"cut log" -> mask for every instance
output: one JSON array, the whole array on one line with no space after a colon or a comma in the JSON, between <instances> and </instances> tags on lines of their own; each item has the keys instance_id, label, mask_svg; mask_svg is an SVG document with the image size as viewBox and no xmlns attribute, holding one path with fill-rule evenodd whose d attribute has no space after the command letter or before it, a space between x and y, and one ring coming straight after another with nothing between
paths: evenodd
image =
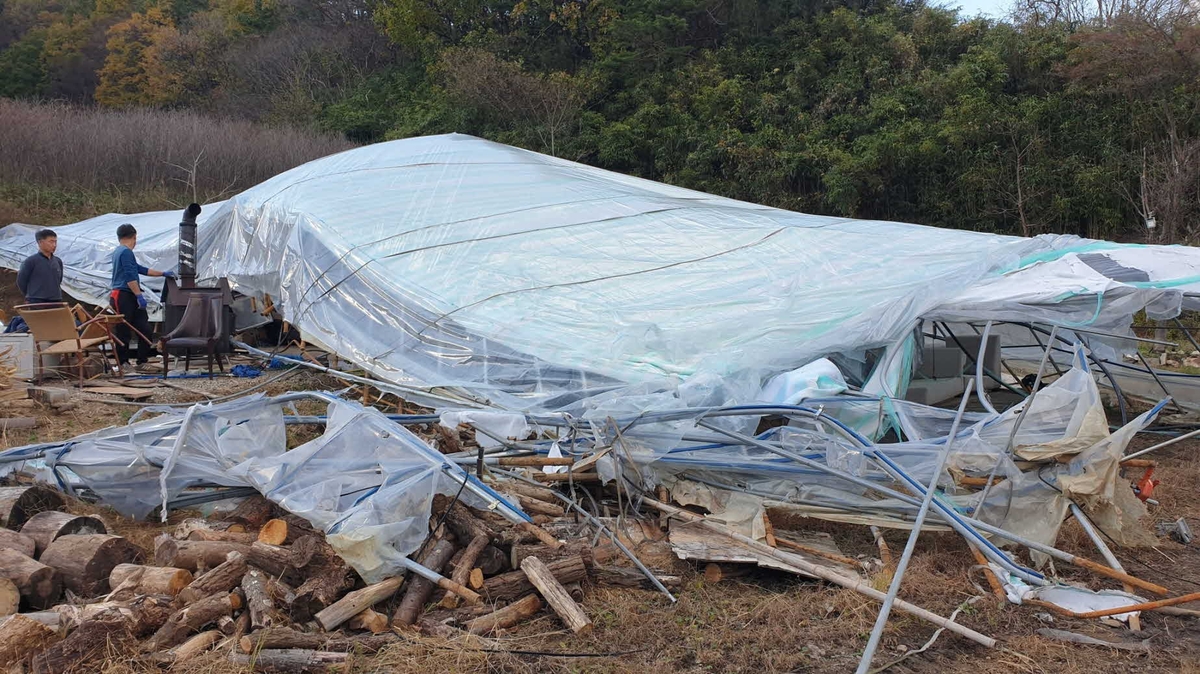
<instances>
[{"instance_id":1,"label":"cut log","mask_svg":"<svg viewBox=\"0 0 1200 674\"><path fill-rule=\"evenodd\" d=\"M251 565L259 568L274 577L280 578L290 583L302 580L296 569L292 564L292 551L287 547L271 545L259 542L255 542L251 545L246 553L247 560Z\"/></svg>"},{"instance_id":2,"label":"cut log","mask_svg":"<svg viewBox=\"0 0 1200 674\"><path fill-rule=\"evenodd\" d=\"M596 584L625 587L640 587L648 589L657 589L640 570L632 568L608 566L596 566L591 569ZM682 585L682 577L675 575L665 575L655 573L656 578L668 589L677 588Z\"/></svg>"},{"instance_id":3,"label":"cut log","mask_svg":"<svg viewBox=\"0 0 1200 674\"><path fill-rule=\"evenodd\" d=\"M544 473L534 473L533 478L538 481L545 483L597 483L601 482L601 478L597 472L585 472L581 473L567 472L563 473L546 474Z\"/></svg>"},{"instance_id":4,"label":"cut log","mask_svg":"<svg viewBox=\"0 0 1200 674\"><path fill-rule=\"evenodd\" d=\"M540 500L549 503L558 503L559 501L554 491L550 489L515 480L497 480L497 488L501 491L518 496L524 496Z\"/></svg>"},{"instance_id":5,"label":"cut log","mask_svg":"<svg viewBox=\"0 0 1200 674\"><path fill-rule=\"evenodd\" d=\"M220 632L226 636L230 636L234 634L237 627L235 619L230 616L221 616L217 622L217 627Z\"/></svg>"},{"instance_id":6,"label":"cut log","mask_svg":"<svg viewBox=\"0 0 1200 674\"><path fill-rule=\"evenodd\" d=\"M554 503L549 502L523 495L518 495L519 502L522 509L527 513L535 515L545 515L551 517L560 517L564 515L565 511L563 507Z\"/></svg>"},{"instance_id":7,"label":"cut log","mask_svg":"<svg viewBox=\"0 0 1200 674\"><path fill-rule=\"evenodd\" d=\"M347 623L348 627L355 630L364 630L369 631L373 634L379 634L388 631L388 619L386 615L369 608L358 614Z\"/></svg>"},{"instance_id":8,"label":"cut log","mask_svg":"<svg viewBox=\"0 0 1200 674\"><path fill-rule=\"evenodd\" d=\"M18 532L7 529L0 529L0 549L8 549L32 558L36 556L36 542L30 537Z\"/></svg>"},{"instance_id":9,"label":"cut log","mask_svg":"<svg viewBox=\"0 0 1200 674\"><path fill-rule=\"evenodd\" d=\"M65 633L68 625L66 620L61 613L53 610L49 611L29 612L20 614L34 620L50 628L60 635ZM0 624L4 620L0 618Z\"/></svg>"},{"instance_id":10,"label":"cut log","mask_svg":"<svg viewBox=\"0 0 1200 674\"><path fill-rule=\"evenodd\" d=\"M207 529L198 529L190 532L186 538L188 541L194 541L227 542L240 544L248 546L258 540L257 534L251 533L215 530Z\"/></svg>"},{"instance_id":11,"label":"cut log","mask_svg":"<svg viewBox=\"0 0 1200 674\"><path fill-rule=\"evenodd\" d=\"M11 580L7 578L0 578L0 619L18 612L20 606L21 598L20 592L15 583Z\"/></svg>"},{"instance_id":12,"label":"cut log","mask_svg":"<svg viewBox=\"0 0 1200 674\"><path fill-rule=\"evenodd\" d=\"M64 672L80 672L99 669L96 664L110 655L119 655L123 652L132 652L135 646L135 639L127 624L120 620L95 620L83 623L66 637L32 659L31 670L34 674L60 674Z\"/></svg>"},{"instance_id":13,"label":"cut log","mask_svg":"<svg viewBox=\"0 0 1200 674\"><path fill-rule=\"evenodd\" d=\"M69 513L56 511L44 511L31 516L21 528L21 533L31 537L35 540L36 548L36 556L40 556L49 545L58 538L65 535L106 534L107 530L103 522L93 517L73 515Z\"/></svg>"},{"instance_id":14,"label":"cut log","mask_svg":"<svg viewBox=\"0 0 1200 674\"><path fill-rule=\"evenodd\" d=\"M33 417L13 417L11 418L0 418L0 432L4 432L18 430L32 429L38 427L38 419Z\"/></svg>"},{"instance_id":15,"label":"cut log","mask_svg":"<svg viewBox=\"0 0 1200 674\"><path fill-rule=\"evenodd\" d=\"M288 564L298 569L331 561L338 556L320 535L306 535L296 540L291 546L291 556Z\"/></svg>"},{"instance_id":16,"label":"cut log","mask_svg":"<svg viewBox=\"0 0 1200 674\"><path fill-rule=\"evenodd\" d=\"M128 583L134 594L176 596L194 580L192 574L188 570L169 567L161 567L130 564L119 564L110 572L109 585L113 592Z\"/></svg>"},{"instance_id":17,"label":"cut log","mask_svg":"<svg viewBox=\"0 0 1200 674\"><path fill-rule=\"evenodd\" d=\"M485 536L481 535L473 539L468 546L455 555L451 577L452 580L462 585L469 584L471 573L480 554L489 543L489 539ZM454 593L447 591L440 602L444 608L455 608L459 602L459 597Z\"/></svg>"},{"instance_id":18,"label":"cut log","mask_svg":"<svg viewBox=\"0 0 1200 674\"><path fill-rule=\"evenodd\" d=\"M226 521L240 524L249 529L259 529L269 520L275 517L277 510L275 504L262 496L254 496L244 500L231 512L225 517Z\"/></svg>"},{"instance_id":19,"label":"cut log","mask_svg":"<svg viewBox=\"0 0 1200 674\"><path fill-rule=\"evenodd\" d=\"M512 601L534 591L534 587L523 570L517 570L485 580L481 593L488 602ZM575 556L569 558L553 561L545 565L556 579L561 583L577 582L585 579L587 570L582 558Z\"/></svg>"},{"instance_id":20,"label":"cut log","mask_svg":"<svg viewBox=\"0 0 1200 674\"><path fill-rule=\"evenodd\" d=\"M210 630L196 635L170 651L170 660L173 665L186 662L206 652L218 643L222 637L222 633L217 630Z\"/></svg>"},{"instance_id":21,"label":"cut log","mask_svg":"<svg viewBox=\"0 0 1200 674\"><path fill-rule=\"evenodd\" d=\"M521 561L521 567L530 581L567 627L574 633L589 632L592 628L592 623L547 565L536 557L528 557Z\"/></svg>"},{"instance_id":22,"label":"cut log","mask_svg":"<svg viewBox=\"0 0 1200 674\"><path fill-rule=\"evenodd\" d=\"M43 485L34 485L26 487L0 487L0 526L16 531L19 531L26 521L35 514L45 511L62 510L67 505L62 493Z\"/></svg>"},{"instance_id":23,"label":"cut log","mask_svg":"<svg viewBox=\"0 0 1200 674\"><path fill-rule=\"evenodd\" d=\"M260 629L274 625L286 623L286 619L277 610L273 599L268 588L268 578L263 571L251 568L241 579L241 587L246 598L246 605L251 618L251 629Z\"/></svg>"},{"instance_id":24,"label":"cut log","mask_svg":"<svg viewBox=\"0 0 1200 674\"><path fill-rule=\"evenodd\" d=\"M582 603L584 599L584 593L582 584L578 582L564 584L563 586L571 598L578 603Z\"/></svg>"},{"instance_id":25,"label":"cut log","mask_svg":"<svg viewBox=\"0 0 1200 674\"><path fill-rule=\"evenodd\" d=\"M167 536L161 536L156 540L155 555L155 565L182 568L194 573L202 570L213 569L226 561L227 555L235 551L248 557L250 546L237 543L214 541L176 541Z\"/></svg>"},{"instance_id":26,"label":"cut log","mask_svg":"<svg viewBox=\"0 0 1200 674\"><path fill-rule=\"evenodd\" d=\"M348 653L318 651L299 649L270 649L248 654L237 652L230 653L229 659L230 663L240 667L248 667L255 671L267 671L282 674L294 674L340 670L346 666L350 657Z\"/></svg>"},{"instance_id":27,"label":"cut log","mask_svg":"<svg viewBox=\"0 0 1200 674\"><path fill-rule=\"evenodd\" d=\"M53 605L61 593L61 578L59 572L55 569L9 549L0 549L0 577L13 581L28 607L35 609L46 609Z\"/></svg>"},{"instance_id":28,"label":"cut log","mask_svg":"<svg viewBox=\"0 0 1200 674\"><path fill-rule=\"evenodd\" d=\"M243 653L248 654L263 650L286 649L302 649L341 652L357 651L367 653L374 653L391 643L395 643L399 640L397 636L391 633L376 636L342 637L334 635L299 631L288 627L273 627L246 635L239 640L238 649Z\"/></svg>"},{"instance_id":29,"label":"cut log","mask_svg":"<svg viewBox=\"0 0 1200 674\"><path fill-rule=\"evenodd\" d=\"M472 634L481 635L486 635L496 630L511 627L535 615L542 607L542 602L535 594L531 594L509 605L494 612L469 621L465 625L466 631Z\"/></svg>"},{"instance_id":30,"label":"cut log","mask_svg":"<svg viewBox=\"0 0 1200 674\"><path fill-rule=\"evenodd\" d=\"M422 577L416 577L410 584L397 610L393 616L393 625L411 625L415 622L424 606L429 599L436 585L431 581ZM423 565L435 572L440 573L453 555L455 550L454 544L447 540L440 539L423 561Z\"/></svg>"},{"instance_id":31,"label":"cut log","mask_svg":"<svg viewBox=\"0 0 1200 674\"><path fill-rule=\"evenodd\" d=\"M109 592L108 578L118 564L138 562L142 554L141 550L120 536L101 534L63 536L53 541L41 555L41 562L56 569L61 576L64 587L83 597L93 597Z\"/></svg>"},{"instance_id":32,"label":"cut log","mask_svg":"<svg viewBox=\"0 0 1200 674\"><path fill-rule=\"evenodd\" d=\"M705 581L711 584L716 584L723 581L746 576L754 567L748 564L727 564L709 563L705 565L703 576Z\"/></svg>"},{"instance_id":33,"label":"cut log","mask_svg":"<svg viewBox=\"0 0 1200 674\"><path fill-rule=\"evenodd\" d=\"M481 535L487 536L492 543L497 544L503 542L500 536L479 518L475 517L465 505L441 494L434 495L432 512L435 519L444 518L445 525L457 540L467 542Z\"/></svg>"},{"instance_id":34,"label":"cut log","mask_svg":"<svg viewBox=\"0 0 1200 674\"><path fill-rule=\"evenodd\" d=\"M234 610L241 607L240 597L235 594L209 596L177 611L167 621L143 646L144 650L151 652L167 649L183 642L191 635L216 622L220 617L231 615Z\"/></svg>"},{"instance_id":35,"label":"cut log","mask_svg":"<svg viewBox=\"0 0 1200 674\"><path fill-rule=\"evenodd\" d=\"M583 559L586 566L590 568L594 565L592 549L589 541L573 541L554 548L539 544L513 544L510 553L510 563L512 568L517 569L525 558L532 556L536 556L546 563L556 560L577 556Z\"/></svg>"},{"instance_id":36,"label":"cut log","mask_svg":"<svg viewBox=\"0 0 1200 674\"><path fill-rule=\"evenodd\" d=\"M228 593L239 585L248 568L245 556L237 551L231 551L225 561L195 579L178 593L177 602L180 606L190 604L210 595Z\"/></svg>"},{"instance_id":37,"label":"cut log","mask_svg":"<svg viewBox=\"0 0 1200 674\"><path fill-rule=\"evenodd\" d=\"M169 597L143 596L127 601L109 601L83 605L66 604L55 606L53 610L63 616L63 622L69 626L81 625L91 621L118 621L126 623L134 636L141 637L156 631L164 625L171 614L169 606L171 600Z\"/></svg>"},{"instance_id":38,"label":"cut log","mask_svg":"<svg viewBox=\"0 0 1200 674\"><path fill-rule=\"evenodd\" d=\"M287 521L280 519L272 519L265 523L258 533L257 541L272 545L283 545L288 542L289 527Z\"/></svg>"},{"instance_id":39,"label":"cut log","mask_svg":"<svg viewBox=\"0 0 1200 674\"><path fill-rule=\"evenodd\" d=\"M291 564L302 569L306 579L295 591L295 595L290 604L290 613L293 620L300 622L306 621L338 600L357 583L357 575L320 535L309 535L298 539L292 547Z\"/></svg>"},{"instance_id":40,"label":"cut log","mask_svg":"<svg viewBox=\"0 0 1200 674\"><path fill-rule=\"evenodd\" d=\"M474 590L479 590L484 586L485 578L483 570L479 568L473 568L470 573L467 584L468 587Z\"/></svg>"},{"instance_id":41,"label":"cut log","mask_svg":"<svg viewBox=\"0 0 1200 674\"><path fill-rule=\"evenodd\" d=\"M20 614L16 614L5 619L0 624L0 669L6 670L24 661L31 655L45 649L57 639L56 631L43 624Z\"/></svg>"},{"instance_id":42,"label":"cut log","mask_svg":"<svg viewBox=\"0 0 1200 674\"><path fill-rule=\"evenodd\" d=\"M517 529L526 534L533 536L533 538L552 548L562 547L564 544L544 529L530 522L521 522L516 525Z\"/></svg>"},{"instance_id":43,"label":"cut log","mask_svg":"<svg viewBox=\"0 0 1200 674\"><path fill-rule=\"evenodd\" d=\"M390 578L346 594L343 598L316 614L315 620L325 631L331 631L361 612L393 596L404 583L405 576Z\"/></svg>"},{"instance_id":44,"label":"cut log","mask_svg":"<svg viewBox=\"0 0 1200 674\"><path fill-rule=\"evenodd\" d=\"M481 553L475 565L482 570L483 575L489 577L497 575L511 569L509 565L509 555L504 553L501 549L493 545L488 545Z\"/></svg>"}]
</instances>

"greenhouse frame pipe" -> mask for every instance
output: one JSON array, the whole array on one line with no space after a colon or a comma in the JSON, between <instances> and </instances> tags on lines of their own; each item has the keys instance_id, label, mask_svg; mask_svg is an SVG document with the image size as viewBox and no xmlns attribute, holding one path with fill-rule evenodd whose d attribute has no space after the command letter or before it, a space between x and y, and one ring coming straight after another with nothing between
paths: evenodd
<instances>
[{"instance_id":1,"label":"greenhouse frame pipe","mask_svg":"<svg viewBox=\"0 0 1200 674\"><path fill-rule=\"evenodd\" d=\"M1143 449L1128 455L1122 457L1122 461L1133 459L1177 443L1184 440L1200 435L1200 428L1190 432L1163 442L1148 448Z\"/></svg>"},{"instance_id":2,"label":"greenhouse frame pipe","mask_svg":"<svg viewBox=\"0 0 1200 674\"><path fill-rule=\"evenodd\" d=\"M988 398L983 387L982 378L984 369L983 358L993 323L989 320L985 325L980 338L980 346L978 354L975 360L975 385L977 388L977 396L980 402L987 411L995 415L999 414Z\"/></svg>"},{"instance_id":3,"label":"greenhouse frame pipe","mask_svg":"<svg viewBox=\"0 0 1200 674\"><path fill-rule=\"evenodd\" d=\"M1184 326L1177 316L1173 320L1177 327L1185 336L1193 346L1195 350L1200 351L1200 343L1192 336L1190 331Z\"/></svg>"},{"instance_id":4,"label":"greenhouse frame pipe","mask_svg":"<svg viewBox=\"0 0 1200 674\"><path fill-rule=\"evenodd\" d=\"M1119 385L1106 366L1104 360L1096 357L1089 347L1087 357L1098 367L1108 380L1117 398L1123 425L1128 424L1128 412L1127 403L1123 392ZM1046 334L1050 334L1038 327L1033 323L1027 323L1023 324L1032 331L1036 330ZM1075 345L1061 335L1057 335L1057 339L1061 342L1071 347ZM1086 346L1086 342L1079 340Z\"/></svg>"},{"instance_id":5,"label":"greenhouse frame pipe","mask_svg":"<svg viewBox=\"0 0 1200 674\"><path fill-rule=\"evenodd\" d=\"M957 337L943 322L943 328L961 351L971 359L972 365L976 366L976 378L980 377L979 366L980 360L965 347ZM982 368L982 373L1011 392L1016 393L1022 393L1014 387L1006 383L997 374L986 368ZM981 339L981 345L986 345L986 339Z\"/></svg>"},{"instance_id":6,"label":"greenhouse frame pipe","mask_svg":"<svg viewBox=\"0 0 1200 674\"><path fill-rule=\"evenodd\" d=\"M1170 398L1173 405L1180 414L1184 414L1184 410L1175 399L1158 375L1146 360L1139 349L1137 355L1140 361L1145 367L1147 371L1158 385L1165 395Z\"/></svg>"},{"instance_id":7,"label":"greenhouse frame pipe","mask_svg":"<svg viewBox=\"0 0 1200 674\"><path fill-rule=\"evenodd\" d=\"M968 381L951 428L948 440L940 452L936 466L907 540L906 545L893 573L889 588L880 610L857 669L857 674L867 674L901 586L903 579L934 497L938 481L950 452L975 381ZM986 346L986 335L981 341L981 348Z\"/></svg>"}]
</instances>

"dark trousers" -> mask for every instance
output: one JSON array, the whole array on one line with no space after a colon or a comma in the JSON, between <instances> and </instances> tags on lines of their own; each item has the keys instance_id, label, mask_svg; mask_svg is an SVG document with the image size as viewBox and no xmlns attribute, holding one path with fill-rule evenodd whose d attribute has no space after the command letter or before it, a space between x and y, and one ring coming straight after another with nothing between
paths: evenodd
<instances>
[{"instance_id":1,"label":"dark trousers","mask_svg":"<svg viewBox=\"0 0 1200 674\"><path fill-rule=\"evenodd\" d=\"M130 329L129 324L139 332L136 358L139 365L148 362L152 346L150 342L152 330L149 324L147 311L139 307L136 296L130 291L121 290L118 294L113 308L118 313L122 314L129 325L119 324L115 326L114 335L120 343L116 347L117 358L122 363L128 363L130 341L134 335Z\"/></svg>"}]
</instances>

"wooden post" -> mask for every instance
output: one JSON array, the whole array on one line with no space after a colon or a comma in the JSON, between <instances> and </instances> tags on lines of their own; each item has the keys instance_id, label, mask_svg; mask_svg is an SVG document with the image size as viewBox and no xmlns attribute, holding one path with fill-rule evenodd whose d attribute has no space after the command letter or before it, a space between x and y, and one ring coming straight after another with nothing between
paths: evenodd
<instances>
[{"instance_id":1,"label":"wooden post","mask_svg":"<svg viewBox=\"0 0 1200 674\"><path fill-rule=\"evenodd\" d=\"M107 530L103 522L93 517L73 515L69 513L56 511L44 511L31 516L21 528L21 533L31 537L35 540L36 548L35 556L40 556L52 542L62 536L80 534L106 534Z\"/></svg>"},{"instance_id":2,"label":"wooden post","mask_svg":"<svg viewBox=\"0 0 1200 674\"><path fill-rule=\"evenodd\" d=\"M558 615L565 625L575 633L587 632L592 629L591 621L546 565L536 557L528 557L521 561L521 568L532 583Z\"/></svg>"},{"instance_id":3,"label":"wooden post","mask_svg":"<svg viewBox=\"0 0 1200 674\"><path fill-rule=\"evenodd\" d=\"M511 627L535 615L542 607L542 602L536 595L531 594L511 604L492 613L468 621L465 625L466 631L472 634L483 635L490 633L496 630Z\"/></svg>"},{"instance_id":4,"label":"wooden post","mask_svg":"<svg viewBox=\"0 0 1200 674\"><path fill-rule=\"evenodd\" d=\"M61 577L57 570L14 551L0 548L0 576L13 582L20 594L32 609L46 609L54 604L61 592Z\"/></svg>"}]
</instances>

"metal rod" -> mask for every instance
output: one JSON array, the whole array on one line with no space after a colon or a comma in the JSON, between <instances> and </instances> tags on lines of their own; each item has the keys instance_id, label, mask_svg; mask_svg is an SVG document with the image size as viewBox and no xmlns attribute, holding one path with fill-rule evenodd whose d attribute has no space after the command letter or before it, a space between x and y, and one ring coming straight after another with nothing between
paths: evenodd
<instances>
[{"instance_id":1,"label":"metal rod","mask_svg":"<svg viewBox=\"0 0 1200 674\"><path fill-rule=\"evenodd\" d=\"M1136 351L1138 358L1166 396L1171 399L1172 404L1179 413L1183 415L1184 411L1180 406L1158 375L1146 360L1140 350Z\"/></svg>"},{"instance_id":2,"label":"metal rod","mask_svg":"<svg viewBox=\"0 0 1200 674\"><path fill-rule=\"evenodd\" d=\"M1051 323L1041 323L1039 324L1054 327L1061 327L1074 333L1087 334L1108 337L1116 339L1161 345L1178 347L1178 343L1157 340L1139 337L1136 335L1124 335L1108 332L1071 326L1057 326ZM1038 323L1030 323L1026 325L1033 325Z\"/></svg>"},{"instance_id":3,"label":"metal rod","mask_svg":"<svg viewBox=\"0 0 1200 674\"><path fill-rule=\"evenodd\" d=\"M984 406L987 411L993 414L999 414L998 412L987 397L983 387L982 378L984 369L983 360L983 356L993 323L989 320L985 325L981 337L979 353L976 358L975 367L975 384L977 388L977 395L981 404Z\"/></svg>"},{"instance_id":4,"label":"metal rod","mask_svg":"<svg viewBox=\"0 0 1200 674\"><path fill-rule=\"evenodd\" d=\"M950 452L969 399L974 380L968 380L946 443L939 455L936 467L932 475L903 552L894 572L893 577L857 669L857 674L867 674L872 660L898 594L908 564L914 551L922 527L927 516L937 488L937 483ZM981 343L986 347L986 335Z\"/></svg>"},{"instance_id":5,"label":"metal rod","mask_svg":"<svg viewBox=\"0 0 1200 674\"><path fill-rule=\"evenodd\" d=\"M1200 429L1198 429L1145 449L1137 451L1122 458L1122 461L1133 459L1177 443L1184 440L1200 435Z\"/></svg>"},{"instance_id":6,"label":"metal rod","mask_svg":"<svg viewBox=\"0 0 1200 674\"><path fill-rule=\"evenodd\" d=\"M1032 324L1027 324L1027 327L1040 348L1048 351L1057 350L1052 341L1045 345L1042 342L1037 332L1033 327ZM1064 373L1051 354L1049 357L1049 361L1059 377L1061 377Z\"/></svg>"},{"instance_id":7,"label":"metal rod","mask_svg":"<svg viewBox=\"0 0 1200 674\"><path fill-rule=\"evenodd\" d=\"M1178 328L1193 346L1195 350L1200 351L1200 345L1190 332L1182 323L1178 317L1172 319Z\"/></svg>"}]
</instances>

